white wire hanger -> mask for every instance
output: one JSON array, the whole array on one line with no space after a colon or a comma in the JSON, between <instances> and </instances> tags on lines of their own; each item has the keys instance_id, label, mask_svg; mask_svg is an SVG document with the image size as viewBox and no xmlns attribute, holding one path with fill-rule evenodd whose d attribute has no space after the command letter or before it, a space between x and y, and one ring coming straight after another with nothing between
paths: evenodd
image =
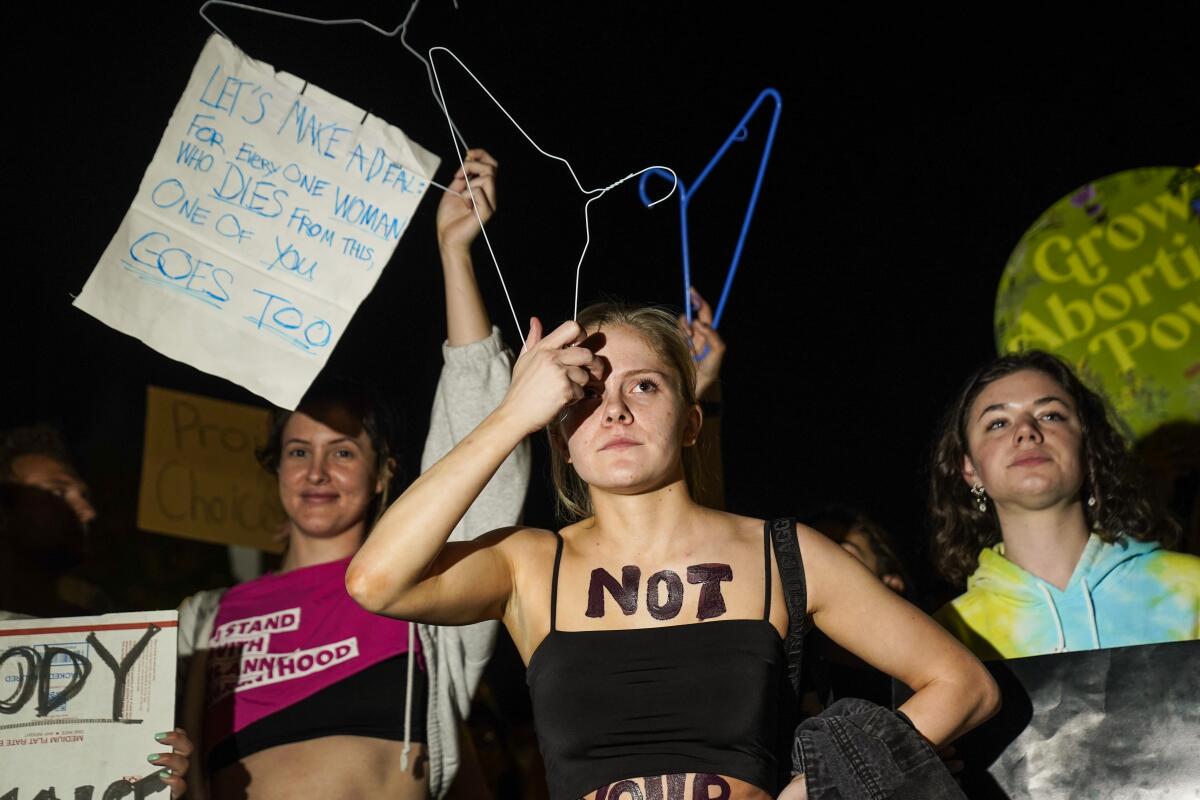
<instances>
[{"instance_id":1,"label":"white wire hanger","mask_svg":"<svg viewBox=\"0 0 1200 800\"><path fill-rule=\"evenodd\" d=\"M362 25L387 38L399 37L402 46L424 65L435 101L445 116L461 168L466 174L464 154L468 148L466 141L451 117L433 61L433 54L438 51L448 54L484 92L529 143L543 156L562 162L567 168L578 190L588 198L584 204L585 241L576 265L572 319L578 316L580 279L582 264L590 244L590 205L612 189L633 178L653 170L670 173L673 185L664 196L647 204L653 206L671 197L677 189L678 177L673 169L660 165L653 165L631 173L604 187L585 189L569 161L564 157L548 152L533 139L470 69L448 48L441 46L430 48L427 59L406 41L408 27L421 0L414 0L402 22L393 29L386 30L362 18L320 19L251 5L230 0L206 0L199 9L199 15L216 33L233 42L206 14L208 7L215 5L250 11L276 17L325 26ZM504 277L480 214L473 189L467 180L467 189L477 221L523 345L525 341L524 330L516 311ZM456 195L462 194L429 179L430 184Z\"/></svg>"},{"instance_id":2,"label":"white wire hanger","mask_svg":"<svg viewBox=\"0 0 1200 800\"><path fill-rule=\"evenodd\" d=\"M399 40L404 48L423 64L425 69L434 101L445 111L434 88L434 77L431 64L422 54L407 42L408 27L419 5L420 0L413 1L403 21L393 29L386 30L363 18L322 19L280 11L228 0L206 0L199 9L199 16L218 34L232 43L232 39L205 13L209 7L215 5L233 8L291 20L325 26L362 25L383 36L393 38L399 35ZM467 147L465 139L455 124L451 120L450 125L452 133L457 143L465 150ZM446 192L460 196L462 194L428 178L424 178L432 185Z\"/></svg>"},{"instance_id":3,"label":"white wire hanger","mask_svg":"<svg viewBox=\"0 0 1200 800\"><path fill-rule=\"evenodd\" d=\"M566 166L578 190L588 198L584 205L585 242L576 266L573 311L572 319L577 318L579 307L579 288L582 263L590 244L590 231L589 210L590 204L612 189L631 179L651 170L657 170L669 173L674 181L666 195L647 204L652 206L669 198L675 192L678 181L676 173L668 167L657 165L650 166L629 174L606 186L592 189L584 188L571 164L566 158L546 151L530 136L491 92L454 52L443 46L434 46L428 51L438 104L443 110L452 134L455 130L444 96L436 68L433 64L434 52L448 54L478 86L530 144L542 155L561 162ZM467 190L471 195L473 209L486 245L498 275L523 346L525 342L523 329L515 310L494 251L479 212L472 187L468 181ZM459 159L461 168L465 171L464 159L460 152Z\"/></svg>"}]
</instances>

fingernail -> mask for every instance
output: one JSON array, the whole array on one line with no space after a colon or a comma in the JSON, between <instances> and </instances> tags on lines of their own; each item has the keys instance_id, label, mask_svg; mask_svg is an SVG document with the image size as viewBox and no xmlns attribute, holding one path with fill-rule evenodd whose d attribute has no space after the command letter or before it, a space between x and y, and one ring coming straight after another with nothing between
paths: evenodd
<instances>
[{"instance_id":1,"label":"fingernail","mask_svg":"<svg viewBox=\"0 0 1200 800\"><path fill-rule=\"evenodd\" d=\"M162 770L158 773L160 778L171 778L174 774L174 770L167 768Z\"/></svg>"},{"instance_id":2,"label":"fingernail","mask_svg":"<svg viewBox=\"0 0 1200 800\"><path fill-rule=\"evenodd\" d=\"M167 736L168 736L173 732L161 732L154 734L155 740L161 742L165 740Z\"/></svg>"},{"instance_id":3,"label":"fingernail","mask_svg":"<svg viewBox=\"0 0 1200 800\"><path fill-rule=\"evenodd\" d=\"M161 758L161 754L155 753L156 754L151 754L147 756L147 761L151 763L155 763Z\"/></svg>"}]
</instances>

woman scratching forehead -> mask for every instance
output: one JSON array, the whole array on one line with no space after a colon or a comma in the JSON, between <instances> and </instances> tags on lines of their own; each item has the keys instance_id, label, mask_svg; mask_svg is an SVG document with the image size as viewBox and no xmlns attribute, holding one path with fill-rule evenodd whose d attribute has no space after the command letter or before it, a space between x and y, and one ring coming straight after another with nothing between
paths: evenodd
<instances>
[{"instance_id":1,"label":"woman scratching forehead","mask_svg":"<svg viewBox=\"0 0 1200 800\"><path fill-rule=\"evenodd\" d=\"M702 425L691 347L676 317L665 310L609 304L595 305L543 337L540 324L533 323L505 400L479 427L418 479L390 508L347 571L347 588L360 604L376 613L455 624L501 618L524 660L552 798L719 797L725 800L765 800L776 795L786 771L776 752L781 733L790 733L783 638L793 624L801 631L809 619L850 650L917 690L904 709L918 730L933 742L949 739L989 715L995 706L995 685L977 662L837 546L787 519L777 525L701 507L690 496L694 443ZM554 532L521 526L494 531L467 545L446 539L513 446L546 427L550 428L553 477L566 527ZM770 532L795 551L793 576L807 588L792 595L795 617L789 617ZM789 797L804 797L803 778L791 780Z\"/></svg>"},{"instance_id":2,"label":"woman scratching forehead","mask_svg":"<svg viewBox=\"0 0 1200 800\"><path fill-rule=\"evenodd\" d=\"M685 485L695 491L699 463L694 447L703 421L696 397L696 368L691 347L676 318L661 308L600 303L582 310L578 318L578 345L564 349L560 357L581 365L567 373L577 383L572 401L548 427L551 443L551 470L561 516L570 521L593 516L593 493L627 494Z\"/></svg>"},{"instance_id":3,"label":"woman scratching forehead","mask_svg":"<svg viewBox=\"0 0 1200 800\"><path fill-rule=\"evenodd\" d=\"M613 325L594 330L579 344L595 353L599 364L599 375L592 375L584 389L584 397L566 409L561 422L551 430L558 453L584 481L595 489L638 490L654 489L684 477L680 449L693 445L701 427L700 411L678 369L653 348L641 331L628 325Z\"/></svg>"}]
</instances>

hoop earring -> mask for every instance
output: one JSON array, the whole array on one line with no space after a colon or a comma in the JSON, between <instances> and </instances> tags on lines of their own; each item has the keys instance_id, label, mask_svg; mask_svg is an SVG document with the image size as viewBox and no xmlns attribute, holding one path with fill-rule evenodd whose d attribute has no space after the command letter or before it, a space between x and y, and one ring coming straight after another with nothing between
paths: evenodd
<instances>
[{"instance_id":1,"label":"hoop earring","mask_svg":"<svg viewBox=\"0 0 1200 800\"><path fill-rule=\"evenodd\" d=\"M976 483L970 490L976 501L976 506L981 513L987 513L987 496L984 488L981 483Z\"/></svg>"}]
</instances>

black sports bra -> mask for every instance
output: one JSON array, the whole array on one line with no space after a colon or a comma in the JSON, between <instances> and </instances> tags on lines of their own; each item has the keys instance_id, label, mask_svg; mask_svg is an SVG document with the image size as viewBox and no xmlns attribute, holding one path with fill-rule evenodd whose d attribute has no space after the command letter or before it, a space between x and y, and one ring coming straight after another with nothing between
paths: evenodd
<instances>
[{"instance_id":1,"label":"black sports bra","mask_svg":"<svg viewBox=\"0 0 1200 800\"><path fill-rule=\"evenodd\" d=\"M737 619L629 630L559 631L556 626L557 584L564 541L558 539L552 579L550 632L530 658L527 673L537 732L552 800L573 800L619 779L689 773L714 773L742 780L774 794L779 781L780 724L788 696L783 641L769 619L771 604L771 548L769 535L764 538L765 576L763 619Z\"/></svg>"},{"instance_id":2,"label":"black sports bra","mask_svg":"<svg viewBox=\"0 0 1200 800\"><path fill-rule=\"evenodd\" d=\"M399 741L405 740L404 716L405 685L409 653L404 653L381 661L249 725L219 742L208 756L205 765L209 773L214 773L255 753L271 747L333 735L349 735ZM424 669L417 669L414 676L413 709L409 732L409 741L426 742L428 682Z\"/></svg>"}]
</instances>

